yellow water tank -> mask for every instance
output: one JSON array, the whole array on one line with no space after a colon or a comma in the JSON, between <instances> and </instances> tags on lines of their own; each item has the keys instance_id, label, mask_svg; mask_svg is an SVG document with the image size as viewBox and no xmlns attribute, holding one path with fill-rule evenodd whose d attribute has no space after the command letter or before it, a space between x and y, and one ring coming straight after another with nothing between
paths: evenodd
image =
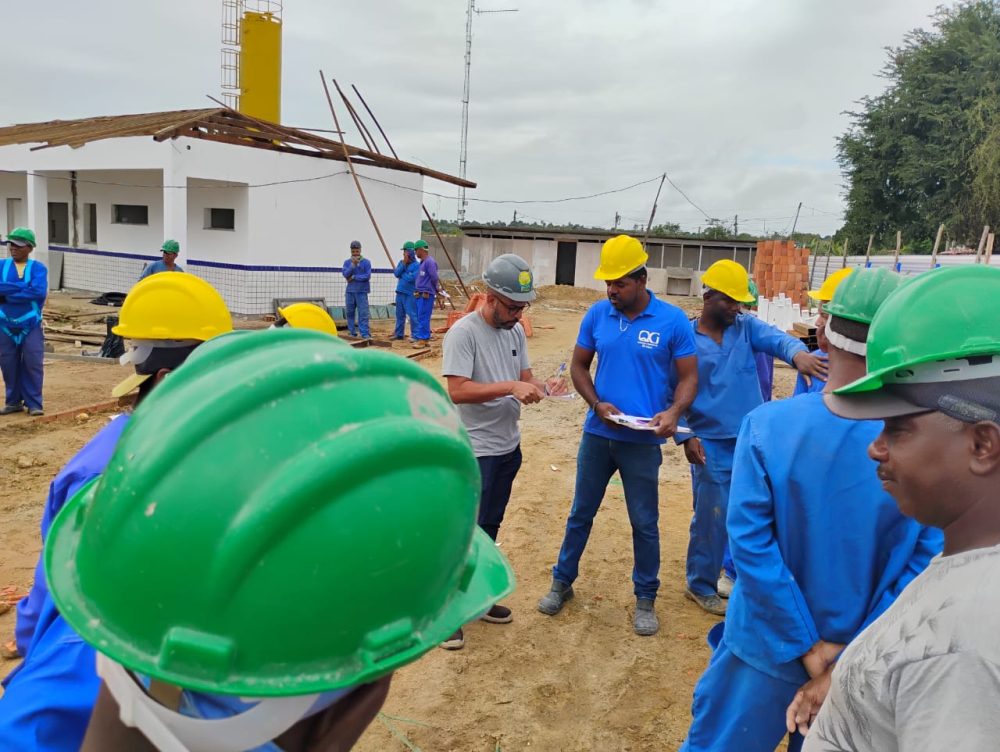
<instances>
[{"instance_id":1,"label":"yellow water tank","mask_svg":"<svg viewBox=\"0 0 1000 752\"><path fill-rule=\"evenodd\" d=\"M256 12L246 11L242 17L240 27L240 46L239 69L240 93L239 110L251 116L280 124L281 94L281 20L276 14L268 12Z\"/></svg>"}]
</instances>

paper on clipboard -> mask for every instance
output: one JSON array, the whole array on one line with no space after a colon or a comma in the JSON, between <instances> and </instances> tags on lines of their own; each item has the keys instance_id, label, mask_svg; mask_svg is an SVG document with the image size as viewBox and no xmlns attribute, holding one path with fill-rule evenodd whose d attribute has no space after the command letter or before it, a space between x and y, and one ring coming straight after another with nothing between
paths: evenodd
<instances>
[{"instance_id":1,"label":"paper on clipboard","mask_svg":"<svg viewBox=\"0 0 1000 752\"><path fill-rule=\"evenodd\" d=\"M619 413L608 416L610 420L620 425L634 430L649 431L657 430L651 424L651 418L647 418ZM688 434L692 432L690 428L678 426L675 433L680 434Z\"/></svg>"}]
</instances>

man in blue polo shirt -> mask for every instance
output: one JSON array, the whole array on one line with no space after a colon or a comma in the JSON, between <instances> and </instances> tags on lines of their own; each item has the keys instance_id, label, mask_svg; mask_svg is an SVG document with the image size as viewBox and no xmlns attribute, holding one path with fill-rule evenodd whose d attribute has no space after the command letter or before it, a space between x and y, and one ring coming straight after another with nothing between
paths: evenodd
<instances>
[{"instance_id":1,"label":"man in blue polo shirt","mask_svg":"<svg viewBox=\"0 0 1000 752\"><path fill-rule=\"evenodd\" d=\"M755 352L765 352L790 364L809 377L826 377L826 361L808 353L802 342L755 317L741 312L741 304L752 301L747 270L736 262L726 259L713 263L701 276L705 290L702 315L691 322L697 347L699 392L685 418L694 435L680 436L688 460L693 466L694 506L687 560L687 587L684 595L712 614L725 614L725 604L717 592L726 541L726 518L736 439L743 418L753 409L764 403L754 357Z\"/></svg>"},{"instance_id":2,"label":"man in blue polo shirt","mask_svg":"<svg viewBox=\"0 0 1000 752\"><path fill-rule=\"evenodd\" d=\"M550 591L537 605L540 612L554 616L574 594L572 588L591 528L611 476L617 471L621 477L633 535L634 558L633 581L637 600L633 626L637 635L655 635L659 625L653 607L659 585L658 476L664 440L674 434L679 421L697 394L697 353L689 321L679 308L658 299L646 288L648 256L638 239L622 235L608 240L602 248L600 265L594 277L606 281L608 299L594 304L583 318L572 359L571 376L576 390L590 406L578 452L575 494ZM623 415L649 420L645 430L619 425ZM595 353L598 358L596 378L591 378L590 369ZM679 376L671 387L672 370Z\"/></svg>"}]
</instances>

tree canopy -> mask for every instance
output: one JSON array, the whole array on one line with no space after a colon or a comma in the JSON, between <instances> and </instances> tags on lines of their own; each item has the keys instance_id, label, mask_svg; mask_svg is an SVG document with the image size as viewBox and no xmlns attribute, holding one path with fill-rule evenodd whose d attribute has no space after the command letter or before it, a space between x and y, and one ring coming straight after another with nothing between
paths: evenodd
<instances>
[{"instance_id":1,"label":"tree canopy","mask_svg":"<svg viewBox=\"0 0 1000 752\"><path fill-rule=\"evenodd\" d=\"M948 236L961 242L976 243L984 224L1000 224L1000 0L973 0L936 12L932 31L918 29L907 34L901 47L890 49L882 74L890 83L882 95L861 99L861 110L852 113L852 127L838 139L838 158L846 180L847 212L838 239L849 238L852 249L865 248L869 234L874 232L878 245L895 244L895 232L900 229L909 247L929 250L939 223L946 223Z\"/></svg>"}]
</instances>

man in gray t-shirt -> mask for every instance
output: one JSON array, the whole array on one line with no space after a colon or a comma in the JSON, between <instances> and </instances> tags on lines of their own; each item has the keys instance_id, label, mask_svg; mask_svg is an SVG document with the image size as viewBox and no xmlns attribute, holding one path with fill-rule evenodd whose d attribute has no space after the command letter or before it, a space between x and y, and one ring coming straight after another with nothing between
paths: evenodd
<instances>
[{"instance_id":1,"label":"man in gray t-shirt","mask_svg":"<svg viewBox=\"0 0 1000 752\"><path fill-rule=\"evenodd\" d=\"M562 394L567 390L565 379L555 378L544 384L533 376L528 358L525 332L518 320L535 296L532 274L526 262L515 254L504 254L493 260L483 276L488 290L486 303L478 310L463 317L450 329L443 342L443 375L447 378L449 395L458 408L480 466L482 481L478 524L495 541L511 494L512 484L521 464L519 420L521 404L537 403L547 394ZM509 608L496 604L481 619L493 623L508 623L513 619ZM442 647L458 650L465 642L460 628Z\"/></svg>"}]
</instances>

